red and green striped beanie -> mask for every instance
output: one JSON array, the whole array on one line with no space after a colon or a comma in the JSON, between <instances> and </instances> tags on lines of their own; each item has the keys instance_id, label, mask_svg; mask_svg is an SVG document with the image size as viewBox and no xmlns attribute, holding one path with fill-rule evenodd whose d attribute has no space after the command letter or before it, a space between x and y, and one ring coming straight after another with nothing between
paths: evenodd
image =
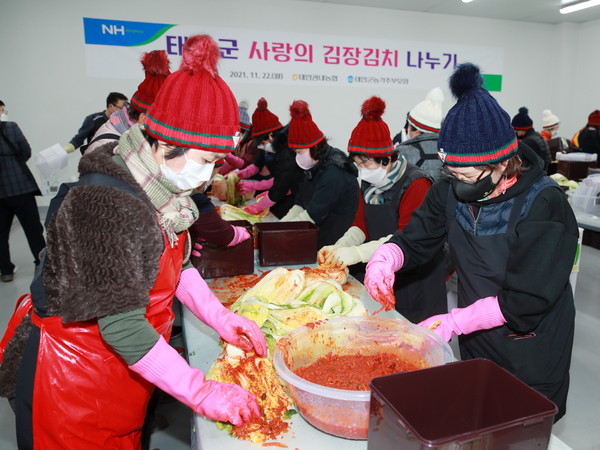
<instances>
[{"instance_id":1,"label":"red and green striped beanie","mask_svg":"<svg viewBox=\"0 0 600 450\"><path fill-rule=\"evenodd\" d=\"M156 96L170 72L169 68L170 64L166 51L162 50L155 50L153 51L144 53L141 58L141 62L145 72L145 79L139 85L136 91L131 98L131 105L140 112L145 113L155 100Z\"/></svg>"},{"instance_id":2,"label":"red and green striped beanie","mask_svg":"<svg viewBox=\"0 0 600 450\"><path fill-rule=\"evenodd\" d=\"M394 150L389 127L381 118L385 110L385 102L379 97L373 96L365 101L361 108L362 118L352 132L348 145L348 152L351 154L359 154L374 157L384 157L392 155Z\"/></svg>"},{"instance_id":3,"label":"red and green striped beanie","mask_svg":"<svg viewBox=\"0 0 600 450\"><path fill-rule=\"evenodd\" d=\"M293 149L311 148L326 138L323 133L318 127L312 119L312 116L309 110L308 105L305 101L299 100L295 100L290 107L291 120L290 120L288 136L288 146Z\"/></svg>"},{"instance_id":4,"label":"red and green striped beanie","mask_svg":"<svg viewBox=\"0 0 600 450\"><path fill-rule=\"evenodd\" d=\"M228 153L233 151L235 147L234 136L239 133L240 128L238 104L230 88L217 73L217 64L219 57L219 47L209 35L196 35L190 37L184 44L180 69L167 77L154 102L147 112L144 122L145 128L150 135L169 144L220 153Z\"/></svg>"},{"instance_id":5,"label":"red and green striped beanie","mask_svg":"<svg viewBox=\"0 0 600 450\"><path fill-rule=\"evenodd\" d=\"M252 116L252 129L251 133L252 137L257 137L267 133L271 133L284 127L283 126L276 115L269 110L267 100L263 97L258 100L256 108Z\"/></svg>"}]
</instances>

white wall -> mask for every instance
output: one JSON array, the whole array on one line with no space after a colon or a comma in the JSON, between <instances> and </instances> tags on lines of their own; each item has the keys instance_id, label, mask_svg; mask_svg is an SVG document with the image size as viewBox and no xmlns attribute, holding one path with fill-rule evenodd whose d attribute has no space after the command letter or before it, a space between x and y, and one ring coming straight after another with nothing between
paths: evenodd
<instances>
[{"instance_id":1,"label":"white wall","mask_svg":"<svg viewBox=\"0 0 600 450\"><path fill-rule=\"evenodd\" d=\"M472 18L287 0L174 0L169 2L129 0L106 0L99 2L68 0L41 2L34 0L4 1L0 18L1 65L0 76L0 98L7 104L11 120L18 122L36 152L56 142L65 143L75 134L85 115L102 110L108 91L119 91L131 97L140 80L91 78L86 75L82 17L87 17L180 24L265 29L323 35L335 35L497 47L504 48L503 92L493 94L512 117L520 106L528 106L536 129L541 128L541 112L548 107L562 119L562 135L569 137L586 122L588 113L600 106L598 75L599 63L594 43L600 38L600 21L578 24L551 25ZM426 90L350 87L269 86L237 82L229 84L238 98L249 100L252 111L257 99L264 95L269 101L270 108L285 123L289 120L288 108L293 99L304 99L310 104L314 119L335 146L345 150L349 135L359 119L360 104L370 95L381 95L388 104L384 117L394 134L402 126L406 112L426 95ZM77 154L70 154L68 177L76 175ZM445 111L452 106L453 102L445 86L446 95Z\"/></svg>"}]
</instances>

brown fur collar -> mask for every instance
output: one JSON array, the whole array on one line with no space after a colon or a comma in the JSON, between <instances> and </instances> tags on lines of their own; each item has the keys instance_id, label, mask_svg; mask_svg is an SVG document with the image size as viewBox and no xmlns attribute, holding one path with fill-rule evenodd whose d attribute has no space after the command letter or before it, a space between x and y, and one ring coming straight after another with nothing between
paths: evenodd
<instances>
[{"instance_id":1,"label":"brown fur collar","mask_svg":"<svg viewBox=\"0 0 600 450\"><path fill-rule=\"evenodd\" d=\"M163 234L149 199L126 168L112 160L112 144L107 144L82 157L79 166L80 175L97 172L113 176L126 182L135 188L142 200L123 190L114 187L99 185L84 185L71 188L49 225L47 235L47 258L43 274L48 314L61 316L64 323L89 320L146 306L149 300L149 291L153 286L158 273L159 260L164 248Z\"/></svg>"}]
</instances>

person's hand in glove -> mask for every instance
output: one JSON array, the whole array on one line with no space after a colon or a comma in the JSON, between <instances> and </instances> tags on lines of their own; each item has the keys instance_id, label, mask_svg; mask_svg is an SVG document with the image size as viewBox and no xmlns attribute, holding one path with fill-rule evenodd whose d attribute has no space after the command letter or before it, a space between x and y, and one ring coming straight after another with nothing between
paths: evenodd
<instances>
[{"instance_id":1,"label":"person's hand in glove","mask_svg":"<svg viewBox=\"0 0 600 450\"><path fill-rule=\"evenodd\" d=\"M252 236L251 235L248 230L244 227L240 226L232 226L232 227L234 231L234 235L232 239L228 245L227 243L227 247L232 247L250 238ZM194 254L193 251L192 254Z\"/></svg>"},{"instance_id":2,"label":"person's hand in glove","mask_svg":"<svg viewBox=\"0 0 600 450\"><path fill-rule=\"evenodd\" d=\"M268 195L268 192L265 193L258 197L256 202L243 208L243 210L250 214L254 215L258 214L271 207L276 203L271 201Z\"/></svg>"},{"instance_id":3,"label":"person's hand in glove","mask_svg":"<svg viewBox=\"0 0 600 450\"><path fill-rule=\"evenodd\" d=\"M469 334L479 330L484 330L500 326L507 322L500 309L497 297L487 297L478 300L474 303L464 308L454 308L448 313L433 316L419 323L420 326L427 328L431 327L432 330L448 342L454 335Z\"/></svg>"},{"instance_id":4,"label":"person's hand in glove","mask_svg":"<svg viewBox=\"0 0 600 450\"><path fill-rule=\"evenodd\" d=\"M246 161L244 159L237 156L232 153L228 153L225 158L225 161L234 169L241 169Z\"/></svg>"},{"instance_id":5,"label":"person's hand in glove","mask_svg":"<svg viewBox=\"0 0 600 450\"><path fill-rule=\"evenodd\" d=\"M344 268L362 261L359 253L356 247L338 247L330 250L326 250L325 254L323 256L323 260L322 264L333 266L338 266Z\"/></svg>"},{"instance_id":6,"label":"person's hand in glove","mask_svg":"<svg viewBox=\"0 0 600 450\"><path fill-rule=\"evenodd\" d=\"M333 262L333 258L338 258L333 254L335 250L344 247L349 247L358 246L365 242L366 237L363 231L358 226L351 226L335 244L322 247L317 256L319 264L330 264ZM361 261L357 261L355 262L348 262L347 265L351 265ZM371 253L367 256L370 257Z\"/></svg>"},{"instance_id":7,"label":"person's hand in glove","mask_svg":"<svg viewBox=\"0 0 600 450\"><path fill-rule=\"evenodd\" d=\"M197 240L192 249L191 255L197 257L201 257L201 255L200 251L203 248L202 243L206 241Z\"/></svg>"},{"instance_id":8,"label":"person's hand in glove","mask_svg":"<svg viewBox=\"0 0 600 450\"><path fill-rule=\"evenodd\" d=\"M235 171L235 173L237 173L239 179L246 179L251 177L255 175L259 172L259 167L253 164L249 164L246 168L239 170Z\"/></svg>"},{"instance_id":9,"label":"person's hand in glove","mask_svg":"<svg viewBox=\"0 0 600 450\"><path fill-rule=\"evenodd\" d=\"M250 181L243 180L239 181L237 186L240 193L245 194L249 193L253 191L262 191L269 190L273 186L274 182L274 178L272 177L267 179L259 181L254 181L248 180Z\"/></svg>"},{"instance_id":10,"label":"person's hand in glove","mask_svg":"<svg viewBox=\"0 0 600 450\"><path fill-rule=\"evenodd\" d=\"M64 149L66 153L71 153L75 151L75 148L73 144L69 143L68 143L64 145L63 148Z\"/></svg>"},{"instance_id":11,"label":"person's hand in glove","mask_svg":"<svg viewBox=\"0 0 600 450\"><path fill-rule=\"evenodd\" d=\"M380 246L372 255L366 267L364 282L367 291L371 297L381 304L386 311L393 309L395 305L395 298L393 288L395 277L395 272L401 269L404 261L404 255L400 247L392 243L387 243Z\"/></svg>"},{"instance_id":12,"label":"person's hand in glove","mask_svg":"<svg viewBox=\"0 0 600 450\"><path fill-rule=\"evenodd\" d=\"M211 327L227 342L247 351L254 351L260 356L264 356L267 350L267 346L265 337L256 323L244 317L240 316L225 308L212 292L195 268L185 269L181 274L175 295L195 316Z\"/></svg>"},{"instance_id":13,"label":"person's hand in glove","mask_svg":"<svg viewBox=\"0 0 600 450\"><path fill-rule=\"evenodd\" d=\"M129 368L140 375L145 379L188 406L195 412L217 421L229 422L237 426L259 420L261 415L255 396L237 385L219 382L212 380L206 380L204 374L198 369L191 367L160 335L158 341L143 357Z\"/></svg>"}]
</instances>

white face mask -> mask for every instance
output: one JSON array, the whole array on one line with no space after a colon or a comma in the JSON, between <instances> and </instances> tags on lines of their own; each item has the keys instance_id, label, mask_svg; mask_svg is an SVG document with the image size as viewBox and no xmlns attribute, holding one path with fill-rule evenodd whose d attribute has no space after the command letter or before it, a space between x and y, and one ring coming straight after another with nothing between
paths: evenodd
<instances>
[{"instance_id":1,"label":"white face mask","mask_svg":"<svg viewBox=\"0 0 600 450\"><path fill-rule=\"evenodd\" d=\"M202 183L197 189L200 193L204 193L211 185L214 180L218 174L218 173L213 176L206 182Z\"/></svg>"},{"instance_id":2,"label":"white face mask","mask_svg":"<svg viewBox=\"0 0 600 450\"><path fill-rule=\"evenodd\" d=\"M359 167L359 178L362 180L367 182L376 187L378 187L384 181L387 174L387 170L383 167L380 167L376 169L370 169Z\"/></svg>"},{"instance_id":3,"label":"white face mask","mask_svg":"<svg viewBox=\"0 0 600 450\"><path fill-rule=\"evenodd\" d=\"M180 172L176 172L172 169L166 166L163 148L163 163L160 167L162 173L164 177L176 186L183 191L194 189L204 182L210 181L214 167L214 163L208 164L201 164L187 158L187 154L184 154L186 162L183 168Z\"/></svg>"},{"instance_id":4,"label":"white face mask","mask_svg":"<svg viewBox=\"0 0 600 450\"><path fill-rule=\"evenodd\" d=\"M316 165L318 161L312 159L310 155L310 151L308 150L301 153L296 153L296 157L295 157L297 165L302 169L304 170L308 170L312 168Z\"/></svg>"},{"instance_id":5,"label":"white face mask","mask_svg":"<svg viewBox=\"0 0 600 450\"><path fill-rule=\"evenodd\" d=\"M411 138L410 137L408 134L407 130L404 127L401 132L401 142L404 142Z\"/></svg>"},{"instance_id":6,"label":"white face mask","mask_svg":"<svg viewBox=\"0 0 600 450\"><path fill-rule=\"evenodd\" d=\"M1 114L0 115L0 121L7 122L8 120L8 115L7 113L3 113Z\"/></svg>"},{"instance_id":7,"label":"white face mask","mask_svg":"<svg viewBox=\"0 0 600 450\"><path fill-rule=\"evenodd\" d=\"M264 145L262 144L257 146L257 148L263 150L268 153L275 153L271 143L270 142Z\"/></svg>"},{"instance_id":8,"label":"white face mask","mask_svg":"<svg viewBox=\"0 0 600 450\"><path fill-rule=\"evenodd\" d=\"M557 137L558 135L558 130L552 130L551 132L551 136L553 137Z\"/></svg>"}]
</instances>

